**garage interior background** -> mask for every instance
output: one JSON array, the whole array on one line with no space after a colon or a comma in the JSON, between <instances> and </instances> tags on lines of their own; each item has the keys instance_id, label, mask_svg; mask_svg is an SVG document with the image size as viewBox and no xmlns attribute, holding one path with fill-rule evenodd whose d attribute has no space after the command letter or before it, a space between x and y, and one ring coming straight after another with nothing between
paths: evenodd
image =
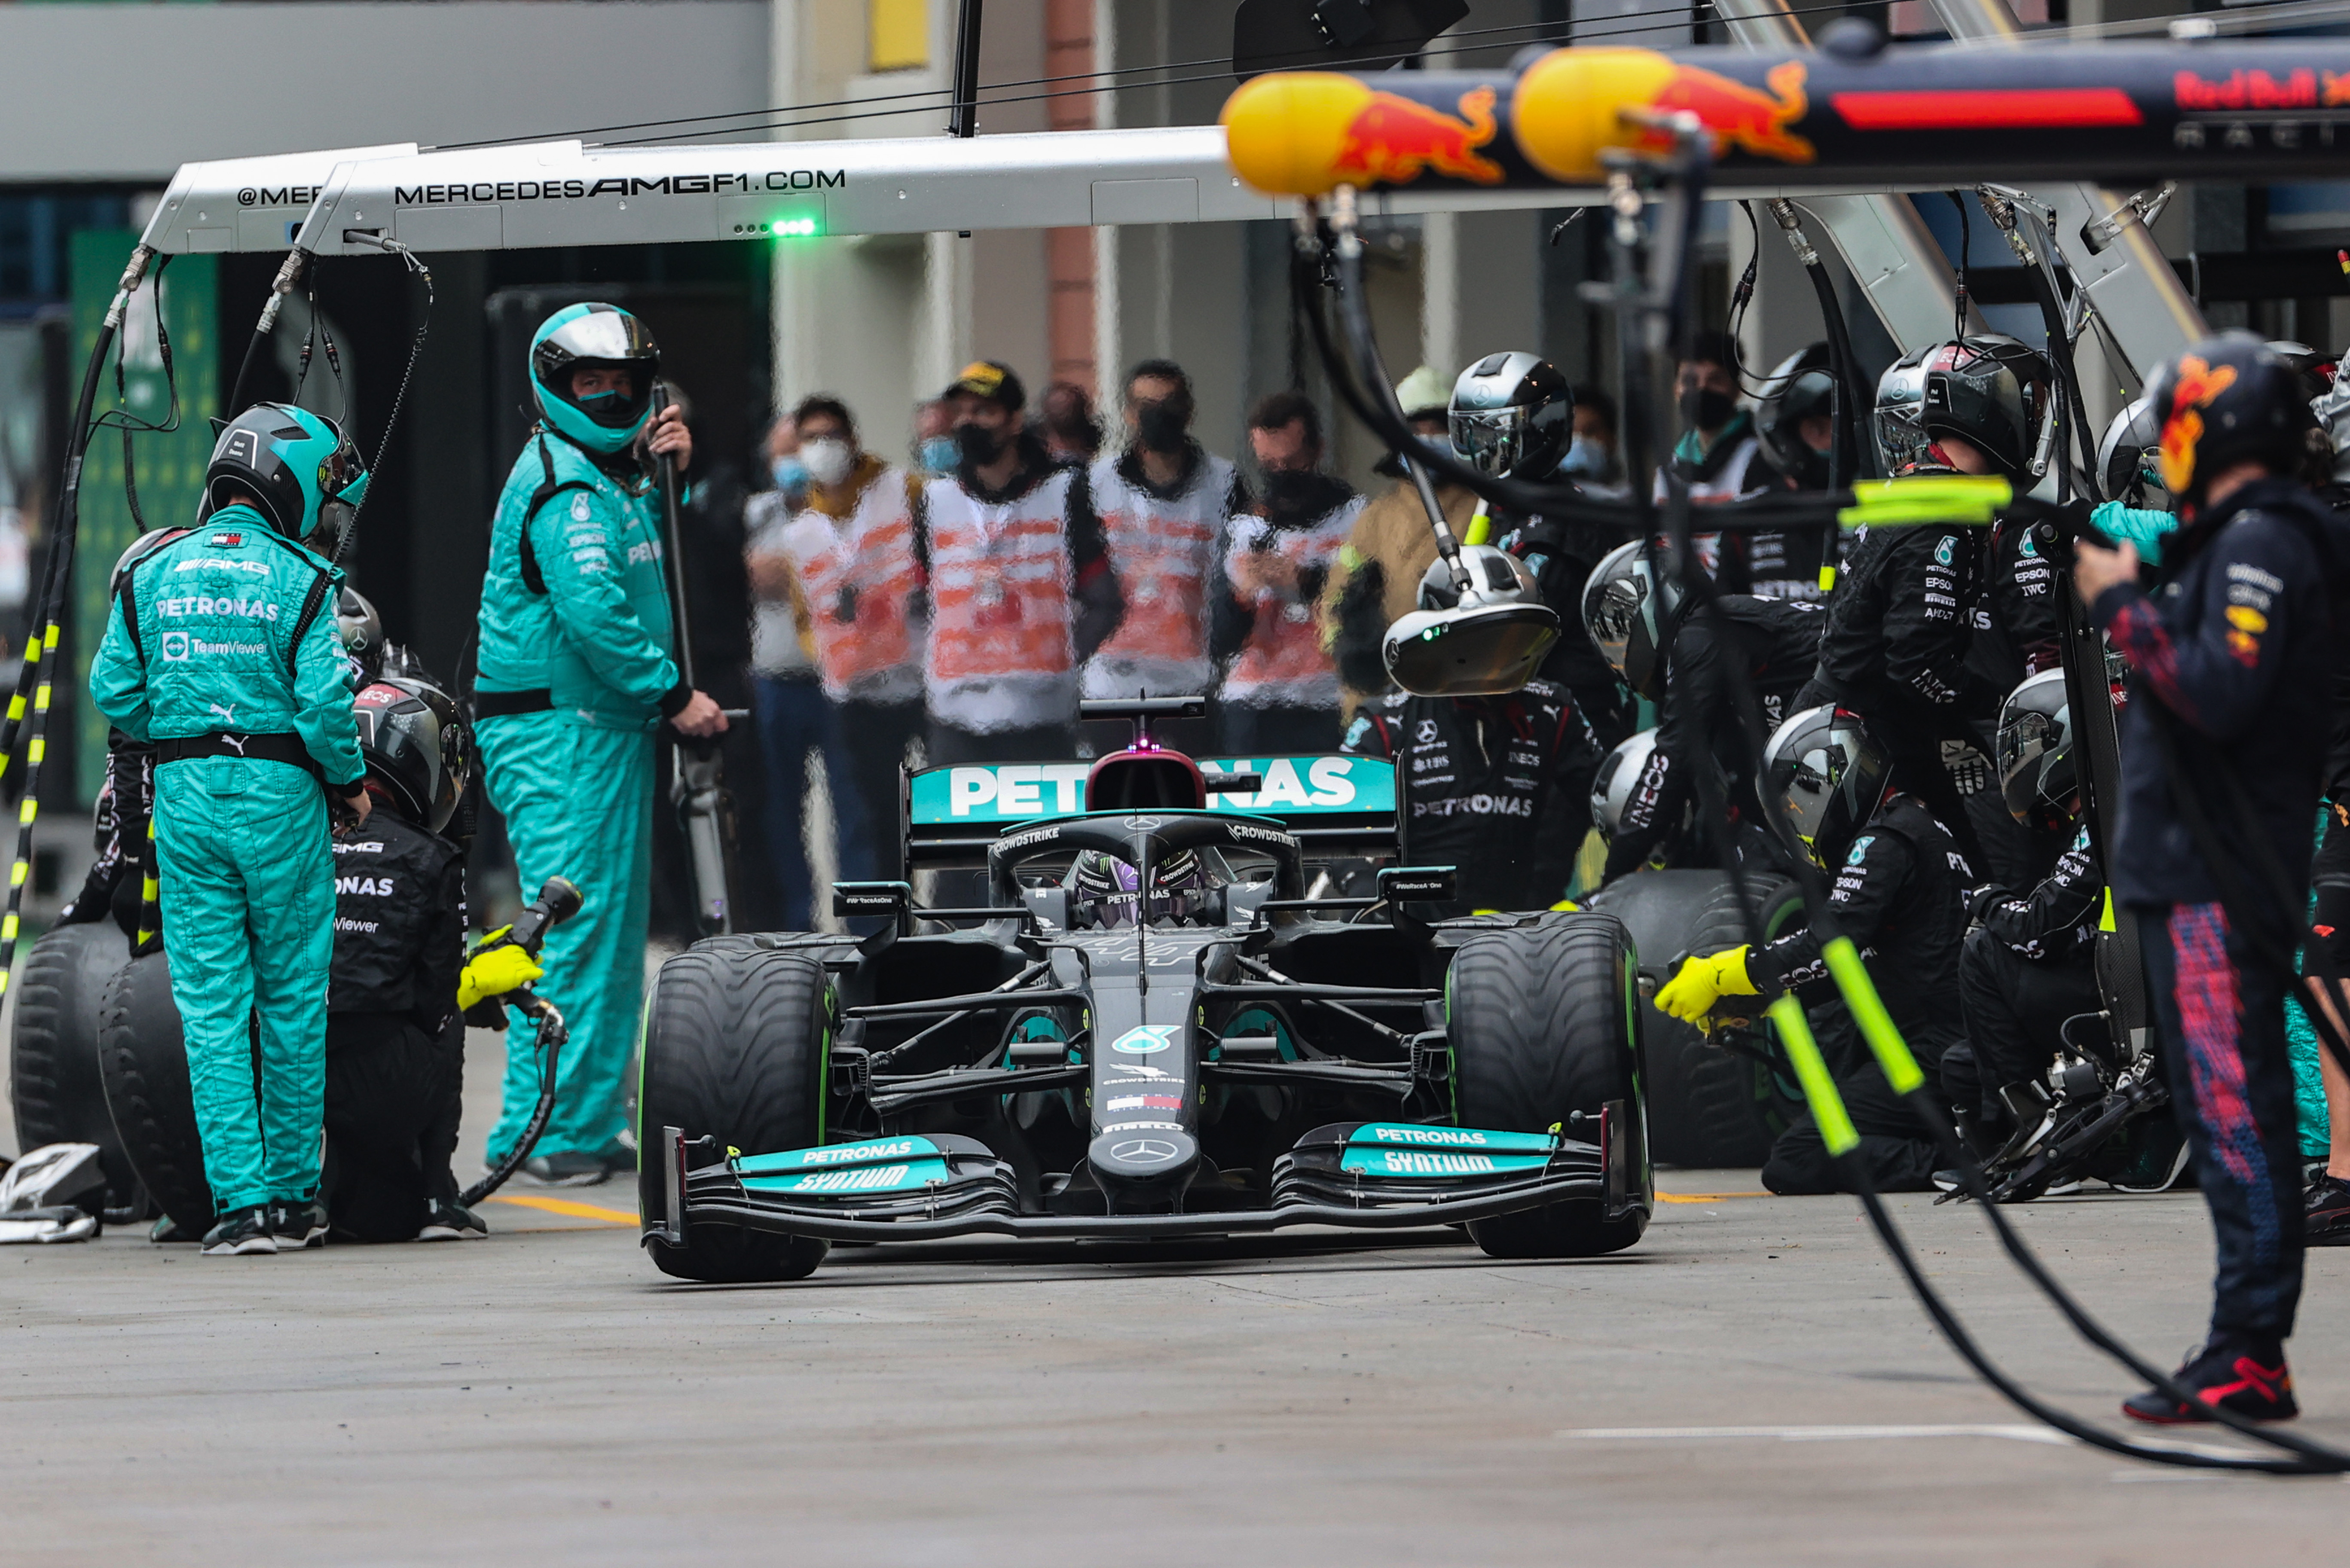
<instances>
[{"instance_id":1,"label":"garage interior background","mask_svg":"<svg viewBox=\"0 0 2350 1568\"><path fill-rule=\"evenodd\" d=\"M69 385L137 226L180 161L317 147L545 137L690 115L707 141L941 134L954 0L452 0L436 4L0 4L0 622L13 656L56 471ZM1201 438L1225 453L1242 448L1244 409L1266 390L1321 381L1287 317L1284 225L1259 223L753 242L431 255L439 299L401 428L368 510L354 581L434 670L452 672L472 626L491 504L524 430L519 357L538 315L572 298L615 296L647 315L696 411L702 474L761 472L752 450L771 410L816 389L843 396L878 451L905 452L915 406L973 356L1011 362L1037 391L1054 379L1114 391L1119 368L1147 355L1178 358L1198 380ZM1497 348L1537 347L1579 380L1612 379L1610 333L1575 292L1599 264L1596 223L1553 233L1564 211L1400 218L1378 233L1375 310L1392 365L1454 368ZM983 95L979 133L1211 122L1227 94L1232 0L996 0L987 5L982 84L1023 83ZM2337 348L2350 334L2339 246L2350 243L2350 185L2183 188L2154 229L2213 321ZM174 261L161 284L181 398L181 432L137 441L140 501L150 524L187 514L219 404L277 257L190 256ZM316 275L317 314L343 370L312 359L301 400L350 421L373 456L421 305L392 259L333 260ZM1428 62L1497 67L1525 44L1600 33L1657 44L1723 38L1711 10L1627 0L1482 0ZM106 567L137 532L121 493L120 441L93 443L70 668L83 671L106 604ZM1768 233L1743 348L1756 372L1817 335L1816 306L1783 244ZM90 799L104 737L71 681L58 691L79 742L44 777L52 805ZM1974 288L1995 325L2038 342L2038 317L1987 274L2013 263L1981 222L1973 225ZM1717 317L1752 244L1743 217L1717 205L1707 225L1705 289ZM143 300L130 324L130 409L159 419L167 401L151 310ZM2090 23L2189 9L2137 0L2036 0L2019 10L2027 26ZM35 913L53 902L87 818L45 816ZM256 388L265 397L291 391L308 321L298 301ZM1939 36L1922 4L1850 5L1905 38ZM1336 464L1361 484L1376 452L1339 421ZM1960 236L1951 202L1923 195L1918 209L1952 256ZM1893 352L1866 308L1850 310L1866 358ZM252 76L255 38L268 39L267 81ZM1094 71L1116 86L1037 80ZM1834 8L1798 7L1815 29Z\"/></svg>"}]
</instances>

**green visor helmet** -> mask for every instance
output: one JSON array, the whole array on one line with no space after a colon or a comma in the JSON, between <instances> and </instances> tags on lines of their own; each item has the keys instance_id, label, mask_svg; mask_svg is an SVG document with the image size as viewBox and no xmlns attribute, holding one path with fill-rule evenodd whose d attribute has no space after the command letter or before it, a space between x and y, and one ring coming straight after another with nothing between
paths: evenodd
<instances>
[{"instance_id":1,"label":"green visor helmet","mask_svg":"<svg viewBox=\"0 0 2350 1568\"><path fill-rule=\"evenodd\" d=\"M223 427L205 472L204 500L207 512L226 505L233 492L242 492L280 534L332 556L363 500L370 476L356 447L333 421L302 408L278 403L258 403Z\"/></svg>"},{"instance_id":2,"label":"green visor helmet","mask_svg":"<svg viewBox=\"0 0 2350 1568\"><path fill-rule=\"evenodd\" d=\"M1831 704L1799 711L1781 725L1766 744L1762 769L1762 794L1770 825L1792 850L1825 868L1836 865L1874 815L1886 793L1890 761L1884 748L1868 732L1856 714Z\"/></svg>"},{"instance_id":3,"label":"green visor helmet","mask_svg":"<svg viewBox=\"0 0 2350 1568\"><path fill-rule=\"evenodd\" d=\"M590 302L571 306L550 316L535 334L530 353L531 385L538 409L548 425L571 441L592 452L613 454L628 447L643 430L652 411L653 382L660 365L659 348L647 327L630 313L612 305ZM581 397L573 393L573 373L582 369L616 369L629 371L628 387Z\"/></svg>"}]
</instances>

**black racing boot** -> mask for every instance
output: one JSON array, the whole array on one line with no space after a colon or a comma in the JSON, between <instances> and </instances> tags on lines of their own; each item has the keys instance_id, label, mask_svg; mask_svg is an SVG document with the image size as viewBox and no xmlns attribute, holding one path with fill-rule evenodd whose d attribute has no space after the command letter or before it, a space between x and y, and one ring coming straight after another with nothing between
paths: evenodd
<instances>
[{"instance_id":1,"label":"black racing boot","mask_svg":"<svg viewBox=\"0 0 2350 1568\"><path fill-rule=\"evenodd\" d=\"M256 1205L225 1215L203 1239L202 1256L219 1256L276 1253L280 1248L270 1225L270 1211L265 1206Z\"/></svg>"},{"instance_id":2,"label":"black racing boot","mask_svg":"<svg viewBox=\"0 0 2350 1568\"><path fill-rule=\"evenodd\" d=\"M421 1241L435 1241L485 1238L489 1233L486 1224L469 1210L452 1201L433 1199L429 1204L427 1220L415 1240Z\"/></svg>"},{"instance_id":3,"label":"black racing boot","mask_svg":"<svg viewBox=\"0 0 2350 1568\"><path fill-rule=\"evenodd\" d=\"M2281 1342L2232 1339L2213 1341L2193 1354L2174 1376L2176 1381L2218 1408L2257 1421L2278 1421L2294 1418L2299 1413ZM2154 1424L2183 1424L2207 1422L2210 1417L2154 1388L2123 1402L2122 1412L2132 1418Z\"/></svg>"},{"instance_id":4,"label":"black racing boot","mask_svg":"<svg viewBox=\"0 0 2350 1568\"><path fill-rule=\"evenodd\" d=\"M2303 1223L2304 1244L2310 1246L2350 1246L2350 1181L2319 1172L2307 1189Z\"/></svg>"},{"instance_id":5,"label":"black racing boot","mask_svg":"<svg viewBox=\"0 0 2350 1568\"><path fill-rule=\"evenodd\" d=\"M329 1224L328 1211L321 1202L312 1199L283 1200L269 1206L269 1226L276 1238L279 1251L301 1251L324 1245Z\"/></svg>"}]
</instances>

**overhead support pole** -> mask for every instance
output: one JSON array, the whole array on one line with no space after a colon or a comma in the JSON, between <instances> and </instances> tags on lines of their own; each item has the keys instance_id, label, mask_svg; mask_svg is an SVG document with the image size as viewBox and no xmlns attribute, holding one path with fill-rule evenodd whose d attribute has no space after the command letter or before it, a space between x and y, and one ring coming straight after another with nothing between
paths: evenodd
<instances>
[{"instance_id":1,"label":"overhead support pole","mask_svg":"<svg viewBox=\"0 0 2350 1568\"><path fill-rule=\"evenodd\" d=\"M2168 262L2128 198L2084 182L2031 183L2031 193L2054 209L2054 235L2096 310L2093 320L2117 384L2103 389L2116 403L2133 395L2160 362L2209 332L2200 311ZM1953 40L2024 46L2020 26L2005 0L1928 0L1931 9ZM2191 68L2196 62L2192 51L2181 50L2181 66Z\"/></svg>"},{"instance_id":2,"label":"overhead support pole","mask_svg":"<svg viewBox=\"0 0 2350 1568\"><path fill-rule=\"evenodd\" d=\"M1904 195L1820 195L1804 197L1802 206L1815 217L1890 337L1905 352L1949 337L1958 308L1952 270L1933 234ZM1784 0L1717 0L1717 8L1733 38L1752 49L1809 48L1813 42ZM1984 323L1970 303L1967 330L1984 330Z\"/></svg>"},{"instance_id":3,"label":"overhead support pole","mask_svg":"<svg viewBox=\"0 0 2350 1568\"><path fill-rule=\"evenodd\" d=\"M950 114L949 135L959 138L970 138L976 134L977 94L983 0L959 0L954 66L953 100Z\"/></svg>"}]
</instances>

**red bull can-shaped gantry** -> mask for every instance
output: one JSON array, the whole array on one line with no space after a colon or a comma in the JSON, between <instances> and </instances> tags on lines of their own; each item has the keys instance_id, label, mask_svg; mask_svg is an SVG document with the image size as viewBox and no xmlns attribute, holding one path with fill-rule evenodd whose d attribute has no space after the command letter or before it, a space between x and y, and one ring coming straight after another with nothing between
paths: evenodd
<instances>
[{"instance_id":1,"label":"red bull can-shaped gantry","mask_svg":"<svg viewBox=\"0 0 2350 1568\"><path fill-rule=\"evenodd\" d=\"M1255 78L1232 94L1222 116L1234 171L1266 194L1317 197L1338 188L1499 188L1603 183L1608 152L1663 149L1655 117L1687 111L1710 130L1720 172L1742 182L1818 188L1939 188L1985 180L2256 180L2323 177L2350 170L2350 37L2244 43L1888 47L1871 57L1738 48L1567 47L1544 54L1516 73L1276 73Z\"/></svg>"}]
</instances>

